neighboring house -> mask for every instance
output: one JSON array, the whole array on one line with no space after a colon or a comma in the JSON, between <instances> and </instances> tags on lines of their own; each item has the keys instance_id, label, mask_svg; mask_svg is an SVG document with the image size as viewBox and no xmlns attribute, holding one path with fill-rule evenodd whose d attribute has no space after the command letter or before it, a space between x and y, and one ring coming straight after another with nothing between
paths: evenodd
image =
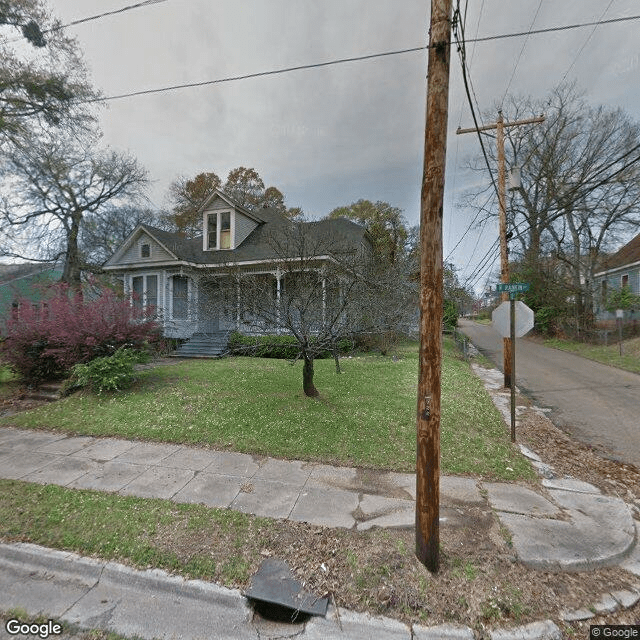
<instances>
[{"instance_id":1,"label":"neighboring house","mask_svg":"<svg viewBox=\"0 0 640 640\"><path fill-rule=\"evenodd\" d=\"M601 271L595 273L595 282L597 289L595 293L596 309L598 320L605 321L615 319L615 313L607 311L606 302L611 292L627 286L634 295L640 295L640 233L617 252L609 257L604 263ZM630 312L625 313L625 319L640 319L640 310L636 309Z\"/></svg>"},{"instance_id":2,"label":"neighboring house","mask_svg":"<svg viewBox=\"0 0 640 640\"><path fill-rule=\"evenodd\" d=\"M11 265L0 265L0 333L5 328L7 319L18 301L28 301L35 305L40 303L46 294L47 288L59 281L62 275L62 267L49 264L13 264Z\"/></svg>"},{"instance_id":3,"label":"neighboring house","mask_svg":"<svg viewBox=\"0 0 640 640\"><path fill-rule=\"evenodd\" d=\"M189 240L182 234L163 231L144 224L138 226L104 265L104 270L117 276L123 281L124 289L138 304L155 307L167 337L184 339L203 334L211 335L232 330L246 330L243 320L243 301L238 298L234 314L220 300L220 281L235 272L269 281L273 285L267 288L277 305L281 290L286 284L277 263L284 260L278 250L279 238L283 238L294 223L272 209L248 210L236 204L225 194L216 190L202 206L202 235ZM371 246L363 227L345 219L303 223L313 237L326 239L337 238L355 249ZM314 266L319 272L330 257L326 254L314 256Z\"/></svg>"}]
</instances>

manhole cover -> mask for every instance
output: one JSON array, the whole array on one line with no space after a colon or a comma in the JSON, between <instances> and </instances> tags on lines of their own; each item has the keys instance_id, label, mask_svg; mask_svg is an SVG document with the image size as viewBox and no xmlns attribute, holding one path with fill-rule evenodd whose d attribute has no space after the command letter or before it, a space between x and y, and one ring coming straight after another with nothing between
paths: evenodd
<instances>
[{"instance_id":1,"label":"manhole cover","mask_svg":"<svg viewBox=\"0 0 640 640\"><path fill-rule=\"evenodd\" d=\"M325 616L328 606L328 597L318 597L303 590L301 583L293 578L286 562L275 558L269 558L264 561L253 577L249 589L244 595L248 598L261 602L270 603L307 614Z\"/></svg>"}]
</instances>

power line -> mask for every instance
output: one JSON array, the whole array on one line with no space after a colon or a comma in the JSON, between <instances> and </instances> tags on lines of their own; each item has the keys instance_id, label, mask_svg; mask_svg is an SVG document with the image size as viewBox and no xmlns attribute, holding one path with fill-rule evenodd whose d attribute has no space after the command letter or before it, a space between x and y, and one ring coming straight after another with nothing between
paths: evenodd
<instances>
[{"instance_id":1,"label":"power line","mask_svg":"<svg viewBox=\"0 0 640 640\"><path fill-rule=\"evenodd\" d=\"M168 1L169 0L144 0L135 4L126 6L121 8L75 20L65 24L61 24L42 31L43 34L45 34L61 30L68 27L82 24L110 16L119 14L143 7L161 3ZM3 40L1 44L8 44L23 39L19 36L12 39Z\"/></svg>"},{"instance_id":2,"label":"power line","mask_svg":"<svg viewBox=\"0 0 640 640\"><path fill-rule=\"evenodd\" d=\"M602 24L602 20L610 8L614 1L615 0L610 0L609 3L590 33L581 47L565 73L561 81L561 85L564 82L567 76L579 58L582 52L594 34L600 24Z\"/></svg>"},{"instance_id":3,"label":"power line","mask_svg":"<svg viewBox=\"0 0 640 640\"><path fill-rule=\"evenodd\" d=\"M154 94L188 88L192 88L224 83L248 79L282 74L302 70L325 67L351 62L354 62L426 50L428 46L422 46L405 49L359 56L303 65L299 65L273 70L252 73L211 80L182 84L115 95L102 98L83 101L80 103L89 102L97 102L120 99L137 96Z\"/></svg>"},{"instance_id":4,"label":"power line","mask_svg":"<svg viewBox=\"0 0 640 640\"><path fill-rule=\"evenodd\" d=\"M185 83L164 87L114 95L86 102L107 101L161 93L189 88L193 88L236 81L282 74L309 69L319 68L404 54L427 50L429 46L421 46L338 59L317 63L299 65L272 70L239 75L216 79L190 83ZM640 20L640 15L607 20L596 23L584 23L518 33L504 34L466 40L465 43L482 42L507 38L526 36L541 33L565 30L623 21ZM155 2L163 2L168 0L147 0Z\"/></svg>"},{"instance_id":5,"label":"power line","mask_svg":"<svg viewBox=\"0 0 640 640\"><path fill-rule=\"evenodd\" d=\"M168 0L144 0L144 1L118 9L75 20L69 23L48 30L43 33L47 33L47 32L81 24L114 15L126 12L135 9L165 2Z\"/></svg>"},{"instance_id":6,"label":"power line","mask_svg":"<svg viewBox=\"0 0 640 640\"><path fill-rule=\"evenodd\" d=\"M517 32L476 38L467 40L467 43L482 42L533 35L571 30L585 27L639 20L640 15L634 15L615 18L593 22L581 23L545 28L523 32Z\"/></svg>"},{"instance_id":7,"label":"power line","mask_svg":"<svg viewBox=\"0 0 640 640\"><path fill-rule=\"evenodd\" d=\"M529 30L520 51L509 80L502 99L501 105L503 105L516 72L530 36L533 27L539 14L540 10L544 0L540 0L536 11L533 19L530 25Z\"/></svg>"}]
</instances>

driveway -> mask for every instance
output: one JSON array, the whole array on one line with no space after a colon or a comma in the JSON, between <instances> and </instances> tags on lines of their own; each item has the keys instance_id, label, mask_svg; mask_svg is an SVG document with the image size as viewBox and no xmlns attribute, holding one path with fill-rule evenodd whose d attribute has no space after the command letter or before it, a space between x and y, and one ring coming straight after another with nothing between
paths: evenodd
<instances>
[{"instance_id":1,"label":"driveway","mask_svg":"<svg viewBox=\"0 0 640 640\"><path fill-rule=\"evenodd\" d=\"M640 467L640 375L618 369L592 361L570 353L548 348L525 338L516 340L516 385L533 398L538 406L552 408L550 416L554 423L582 442L602 449L608 457ZM483 325L461 318L459 324L461 329L472 341L479 350L502 369L502 339L490 325Z\"/></svg>"}]
</instances>

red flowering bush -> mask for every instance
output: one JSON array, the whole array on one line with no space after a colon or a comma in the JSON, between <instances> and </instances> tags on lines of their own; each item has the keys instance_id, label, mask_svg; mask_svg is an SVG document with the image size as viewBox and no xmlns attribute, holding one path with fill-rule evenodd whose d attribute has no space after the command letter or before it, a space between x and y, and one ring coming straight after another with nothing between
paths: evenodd
<instances>
[{"instance_id":1,"label":"red flowering bush","mask_svg":"<svg viewBox=\"0 0 640 640\"><path fill-rule=\"evenodd\" d=\"M73 365L90 361L99 357L110 356L123 346L134 349L143 349L161 339L160 325L152 319L153 311L137 308L111 290L105 288L99 297L87 300L64 285L57 285L50 288L46 302L36 305L27 300L19 301L7 323L6 336L2 345L3 359L29 382L36 382L67 374Z\"/></svg>"}]
</instances>

